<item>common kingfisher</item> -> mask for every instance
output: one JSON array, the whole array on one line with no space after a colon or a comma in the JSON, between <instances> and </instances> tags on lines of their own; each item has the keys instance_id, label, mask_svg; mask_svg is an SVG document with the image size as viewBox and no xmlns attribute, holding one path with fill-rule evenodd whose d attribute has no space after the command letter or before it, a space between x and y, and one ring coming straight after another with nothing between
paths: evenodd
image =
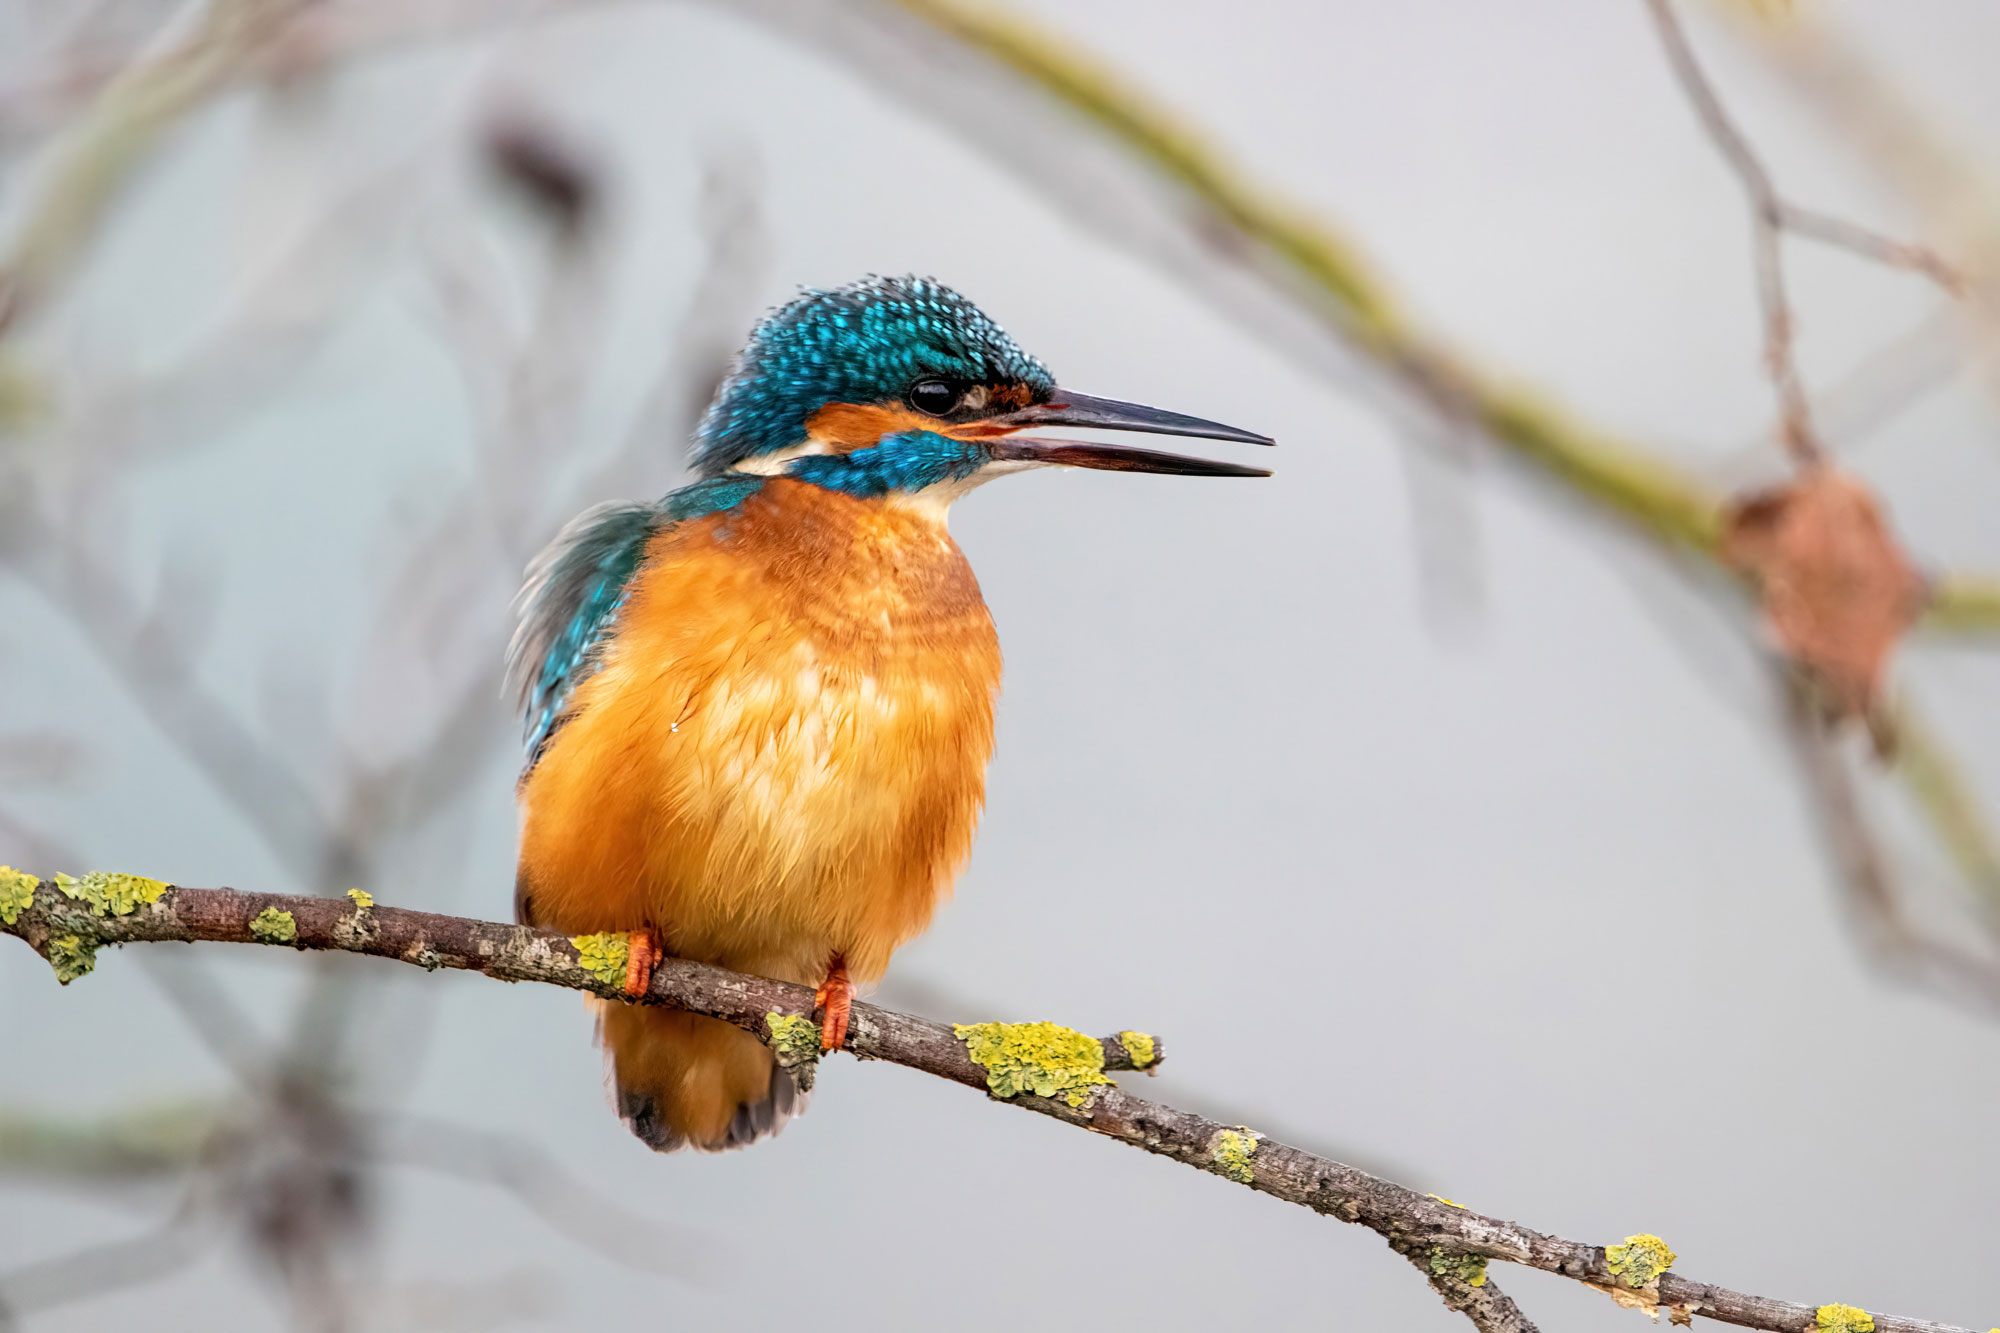
<instances>
[{"instance_id":1,"label":"common kingfisher","mask_svg":"<svg viewBox=\"0 0 2000 1333\"><path fill-rule=\"evenodd\" d=\"M603 504L575 518L529 567L508 657L527 718L515 918L572 934L631 931L626 991L642 995L661 955L817 986L823 1047L844 1045L854 984L878 980L896 948L923 930L967 857L983 800L1002 662L994 626L970 566L946 528L950 503L992 477L1047 465L1198 476L1269 476L1264 470L1143 449L1018 435L1026 428L1071 426L1273 444L1269 438L1189 416L1067 391L976 305L932 279L903 276L808 292L765 316L737 357L698 428L691 462L698 479L656 502ZM716 1019L611 1001L598 1012L619 1114L656 1151L747 1146L803 1108L804 1096L758 1038Z\"/></svg>"}]
</instances>

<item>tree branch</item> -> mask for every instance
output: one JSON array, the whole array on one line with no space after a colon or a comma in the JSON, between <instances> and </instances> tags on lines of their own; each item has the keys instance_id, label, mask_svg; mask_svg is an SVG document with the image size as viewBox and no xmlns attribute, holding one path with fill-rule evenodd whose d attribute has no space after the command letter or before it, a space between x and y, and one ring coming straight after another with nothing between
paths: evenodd
<instances>
[{"instance_id":1,"label":"tree branch","mask_svg":"<svg viewBox=\"0 0 2000 1333\"><path fill-rule=\"evenodd\" d=\"M1782 261L1782 235L1787 232L1839 248L1871 261L1925 275L1952 296L1962 295L1967 287L1956 269L1927 247L1894 240L1849 221L1793 204L1782 196L1772 175L1729 114L1695 56L1670 0L1646 0L1670 65L1703 128L1742 185L1752 212L1758 293L1765 327L1765 361L1779 401L1783 442L1798 466L1818 465L1825 461L1795 356L1796 324L1785 282Z\"/></svg>"},{"instance_id":2,"label":"tree branch","mask_svg":"<svg viewBox=\"0 0 2000 1333\"><path fill-rule=\"evenodd\" d=\"M1049 1097L1023 1092L1003 1100L1377 1232L1430 1276L1447 1277L1472 1294L1463 1308L1481 1328L1526 1333L1533 1328L1485 1279L1479 1259L1501 1259L1770 1333L1806 1333L1820 1326L1815 1308L1748 1295L1664 1273L1637 1291L1612 1268L1605 1248L1538 1232L1425 1195L1345 1164L1107 1086L1084 1086ZM372 902L170 887L131 877L94 877L59 884L0 874L0 928L81 975L98 946L153 941L260 943L367 954L427 967L478 971L501 980L541 982L619 1000L624 965L588 967L576 941L548 931L381 906ZM814 992L806 986L746 976L696 962L670 959L660 963L644 1001L722 1019L761 1037L797 1068L812 1060L784 1040L787 1019L811 1019ZM971 1087L989 1089L989 1075L951 1026L858 1002L853 1009L847 1049L859 1058L884 1060ZM1161 1056L1122 1035L1101 1040L1105 1070L1151 1068ZM1876 1314L1879 1333L1971 1333L1955 1326ZM624 939L586 936L586 947Z\"/></svg>"}]
</instances>

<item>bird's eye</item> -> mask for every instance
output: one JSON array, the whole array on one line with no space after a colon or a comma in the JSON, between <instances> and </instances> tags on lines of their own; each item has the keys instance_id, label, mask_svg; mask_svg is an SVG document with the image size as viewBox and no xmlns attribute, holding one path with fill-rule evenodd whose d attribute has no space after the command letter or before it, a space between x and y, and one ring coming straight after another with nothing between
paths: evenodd
<instances>
[{"instance_id":1,"label":"bird's eye","mask_svg":"<svg viewBox=\"0 0 2000 1333\"><path fill-rule=\"evenodd\" d=\"M960 387L947 381L939 379L927 379L914 384L908 392L908 399L912 407L931 416L943 417L953 411L960 403L963 393Z\"/></svg>"}]
</instances>

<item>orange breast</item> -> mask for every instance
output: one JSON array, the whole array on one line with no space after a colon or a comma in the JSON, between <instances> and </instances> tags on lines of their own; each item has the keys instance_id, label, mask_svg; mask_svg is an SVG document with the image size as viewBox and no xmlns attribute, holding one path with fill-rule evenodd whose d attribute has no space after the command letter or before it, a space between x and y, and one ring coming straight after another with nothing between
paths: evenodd
<instances>
[{"instance_id":1,"label":"orange breast","mask_svg":"<svg viewBox=\"0 0 2000 1333\"><path fill-rule=\"evenodd\" d=\"M894 948L922 929L968 854L983 796L1000 668L997 639L971 570L937 515L774 478L737 512L690 521L657 535L627 600L601 670L578 689L575 716L558 731L523 787L522 873L538 922L571 932L655 926L675 954L769 975L816 981L835 952L861 980L879 976Z\"/></svg>"}]
</instances>

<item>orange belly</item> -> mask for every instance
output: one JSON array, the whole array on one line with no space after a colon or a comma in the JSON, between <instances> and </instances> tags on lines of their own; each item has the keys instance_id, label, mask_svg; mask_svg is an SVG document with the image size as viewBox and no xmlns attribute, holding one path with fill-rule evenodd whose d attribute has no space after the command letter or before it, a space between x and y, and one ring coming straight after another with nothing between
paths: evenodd
<instances>
[{"instance_id":1,"label":"orange belly","mask_svg":"<svg viewBox=\"0 0 2000 1333\"><path fill-rule=\"evenodd\" d=\"M967 856L983 798L1001 661L992 624L967 563L935 514L774 478L736 512L682 523L654 537L598 672L578 687L571 718L556 733L522 786L522 881L534 922L572 933L654 927L673 954L765 975L815 983L838 953L859 981L879 978L895 948L923 929Z\"/></svg>"}]
</instances>

